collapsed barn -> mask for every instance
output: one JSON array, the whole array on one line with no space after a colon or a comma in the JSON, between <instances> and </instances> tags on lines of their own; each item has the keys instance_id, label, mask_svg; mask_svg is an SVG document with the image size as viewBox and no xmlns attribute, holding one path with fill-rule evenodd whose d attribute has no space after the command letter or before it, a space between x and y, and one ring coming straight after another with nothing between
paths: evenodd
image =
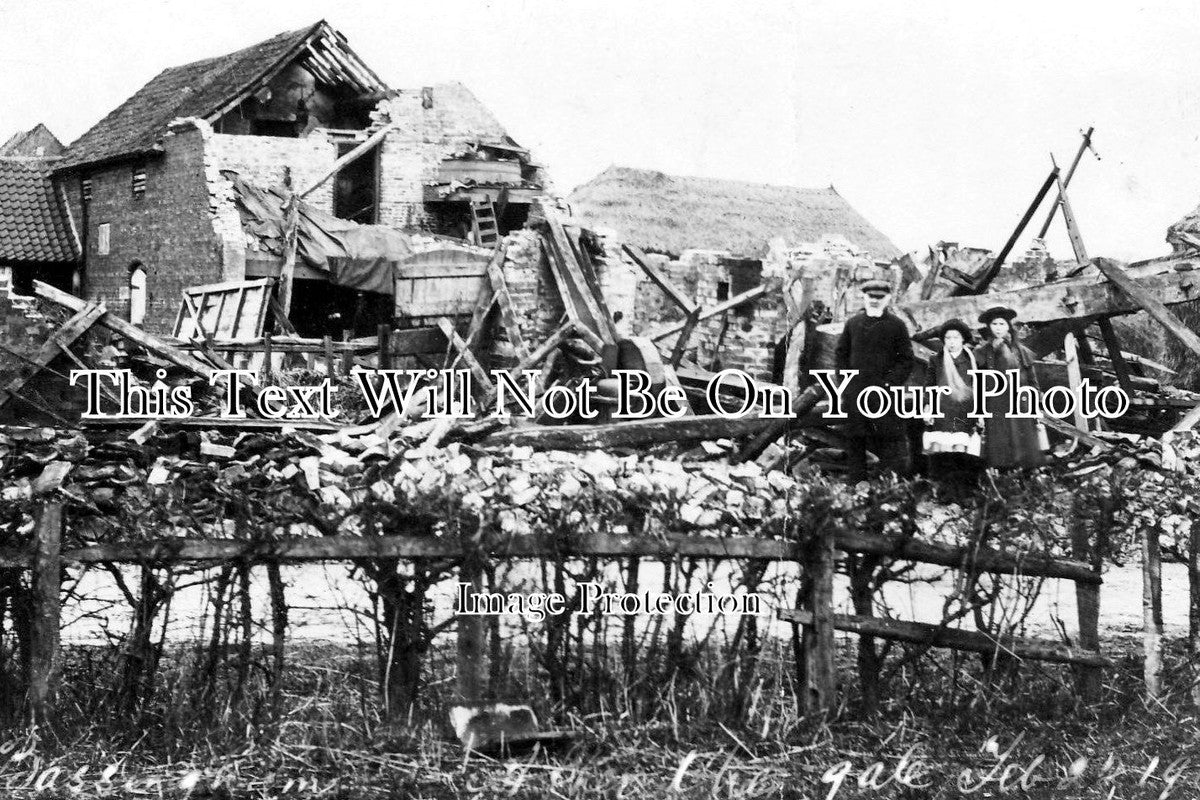
<instances>
[{"instance_id":1,"label":"collapsed barn","mask_svg":"<svg viewBox=\"0 0 1200 800\"><path fill-rule=\"evenodd\" d=\"M50 717L57 678L62 566L132 564L139 572L123 691L136 693L152 660L152 631L175 567L192 563L221 570L221 598L256 564L270 571L274 665L282 670L287 618L280 562L351 561L369 573L382 604L386 641L379 683L389 711L402 718L415 706L433 631L424 617L426 589L452 572L478 592L495 559L629 559L663 559L800 563L805 579L780 617L796 625L803 676L797 694L809 710L825 712L835 703L834 629L910 644L1016 656L1081 666L1080 693L1094 697L1097 671L1110 666L1098 635L1101 546L1085 535L1065 553L1059 543L1016 544L995 538L937 543L854 515L870 499L836 489L805 467L839 468L843 441L807 371L827 364L839 326L858 308L856 286L879 265L891 270L900 314L919 343L943 320L1002 304L1021 308L1046 385L1099 381L1127 389L1137 408L1114 432L1091 420L1046 420L1073 475L1084 477L1134 463L1186 481L1198 473L1190 430L1200 418L1200 397L1162 384L1170 368L1129 351L1112 320L1143 312L1197 356L1200 340L1170 309L1193 301L1199 253L1185 236L1170 257L1126 266L1086 256L1056 169L1000 253L941 243L922 258L905 257L834 191L755 186L612 168L563 203L551 198L547 174L460 85L390 90L328 25L321 23L230 55L166 70L66 150L48 157L20 187L41 200L29 213L63 251L3 264L19 292L6 298L4 475L11 548L3 562L28 693L37 719ZM535 370L538 396L589 383L609 409L614 371L644 370L654 392L677 391L688 413L636 421L533 418L438 420L427 383L377 418L350 407L339 420L222 419L214 369L247 369L234 391L251 395L321 377L351 387L359 370L454 367L474 374L480 412L497 410L492 369ZM1077 635L1070 641L1032 641L1010 627L971 631L950 624L898 620L873 613L874 571L897 562L934 564L980 579L984 575L1074 580L1080 597ZM126 368L142 387L190 385L201 408L187 419L89 419L68 374L78 368ZM793 398L794 420L719 415L702 388L724 368L744 369L766 390L782 386ZM460 619L457 699L472 705L492 699L497 646L481 622ZM1054 185L1077 252L1071 263L1056 263L1037 247L1011 265L1006 259L1033 212ZM839 557L842 569L861 567L853 615L835 615L832 585ZM1151 615L1147 629L1149 690L1158 639ZM568 678L545 659L561 697ZM458 731L464 741L482 743L468 720ZM693 226L661 226L664 216L693 221Z\"/></svg>"}]
</instances>

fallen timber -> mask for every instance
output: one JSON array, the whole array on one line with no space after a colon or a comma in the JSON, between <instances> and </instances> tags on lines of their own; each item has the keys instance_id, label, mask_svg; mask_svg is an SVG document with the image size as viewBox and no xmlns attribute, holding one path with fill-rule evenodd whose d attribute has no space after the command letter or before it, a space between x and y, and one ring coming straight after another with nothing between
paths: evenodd
<instances>
[{"instance_id":1,"label":"fallen timber","mask_svg":"<svg viewBox=\"0 0 1200 800\"><path fill-rule=\"evenodd\" d=\"M756 434L771 426L776 420L750 416L731 418L718 415L702 415L669 419L663 418L624 421L607 424L577 425L555 425L516 427L495 433L478 444L485 446L503 446L507 445L528 446L540 449L573 450L606 449L613 447L637 447L669 442L684 442L743 437Z\"/></svg>"},{"instance_id":2,"label":"fallen timber","mask_svg":"<svg viewBox=\"0 0 1200 800\"><path fill-rule=\"evenodd\" d=\"M1045 323L1068 319L1091 320L1136 313L1143 307L1109 279L1100 274L1056 281L1043 285L978 295L939 298L897 305L896 311L909 322L919 339L950 318L973 320L982 312L994 306L1007 306L1018 309L1022 323ZM1165 306L1192 301L1200 298L1200 259L1179 259L1125 270L1124 275L1135 281L1142 290Z\"/></svg>"},{"instance_id":3,"label":"fallen timber","mask_svg":"<svg viewBox=\"0 0 1200 800\"><path fill-rule=\"evenodd\" d=\"M833 614L832 621L834 629L851 632L860 635L981 653L1006 653L1019 658L1081 665L1091 667L1112 667L1112 661L1099 653L1055 642L1004 637L998 639L984 633L930 624L866 616ZM778 613L779 618L805 626L813 624L814 616L809 610L785 609Z\"/></svg>"},{"instance_id":4,"label":"fallen timber","mask_svg":"<svg viewBox=\"0 0 1200 800\"><path fill-rule=\"evenodd\" d=\"M463 556L463 543L448 537L398 535L371 537L341 536L319 537L283 537L269 542L226 539L171 539L91 545L62 551L61 559L68 564L212 562L235 560L254 562L307 562L364 559L455 559ZM492 555L510 558L532 558L561 556L670 558L676 555L695 558L800 561L805 556L803 542L747 536L676 535L665 537L625 534L590 534L579 537L514 536L489 548ZM1033 554L1015 555L997 550L964 548L846 532L835 535L834 546L841 551L880 555L940 566L973 568L980 572L1064 579L1095 585L1102 583L1101 575L1082 562ZM0 552L0 568L28 568L34 559L31 552L9 548Z\"/></svg>"}]
</instances>

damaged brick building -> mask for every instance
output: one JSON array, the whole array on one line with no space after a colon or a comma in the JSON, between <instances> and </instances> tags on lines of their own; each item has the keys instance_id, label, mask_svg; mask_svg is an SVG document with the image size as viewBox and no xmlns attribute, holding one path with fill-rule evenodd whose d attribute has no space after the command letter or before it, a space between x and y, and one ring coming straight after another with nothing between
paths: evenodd
<instances>
[{"instance_id":1,"label":"damaged brick building","mask_svg":"<svg viewBox=\"0 0 1200 800\"><path fill-rule=\"evenodd\" d=\"M543 190L545 175L466 88L458 83L393 90L352 51L344 37L323 21L304 29L285 33L234 53L164 70L74 142L53 166L55 189L78 231L78 253L60 264L53 283L65 285L127 317L143 318L147 329L169 330L177 317L183 287L279 274L281 259L244 230L231 191L230 173L263 187L284 185L304 194L308 205L346 221L457 235L485 230L493 239L523 224L532 198ZM297 302L329 300L328 277L298 263L295 274ZM368 141L371 151L329 178L337 159Z\"/></svg>"}]
</instances>

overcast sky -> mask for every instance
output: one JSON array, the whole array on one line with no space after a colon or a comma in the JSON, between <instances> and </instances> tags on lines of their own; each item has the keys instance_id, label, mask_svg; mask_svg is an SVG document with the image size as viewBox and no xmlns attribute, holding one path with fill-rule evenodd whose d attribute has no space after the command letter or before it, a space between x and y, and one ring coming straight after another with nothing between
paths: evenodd
<instances>
[{"instance_id":1,"label":"overcast sky","mask_svg":"<svg viewBox=\"0 0 1200 800\"><path fill-rule=\"evenodd\" d=\"M1069 192L1089 253L1131 260L1166 253L1165 228L1200 202L1200 7L1196 4L1004 3L988 8L966 2L778 3L625 0L538 2L532 0L352 3L248 0L149 1L0 0L0 139L43 120L68 143L165 67L224 53L325 17L348 37L352 47L392 86L406 87L459 79L475 92L516 138L549 167L562 193L612 164L658 169L666 172L805 186L832 185L903 250L916 249L943 239L999 249L1048 172L1050 150L1065 168L1079 144L1079 130L1093 124L1100 161L1086 155ZM1071 254L1059 225L1049 244L1058 257Z\"/></svg>"}]
</instances>

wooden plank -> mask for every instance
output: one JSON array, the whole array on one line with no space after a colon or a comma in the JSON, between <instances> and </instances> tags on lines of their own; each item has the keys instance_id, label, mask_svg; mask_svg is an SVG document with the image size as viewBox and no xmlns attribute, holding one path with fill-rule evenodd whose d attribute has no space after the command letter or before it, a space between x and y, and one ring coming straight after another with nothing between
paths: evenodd
<instances>
[{"instance_id":1,"label":"wooden plank","mask_svg":"<svg viewBox=\"0 0 1200 800\"><path fill-rule=\"evenodd\" d=\"M40 372L48 367L51 361L91 328L107 312L103 304L80 302L81 308L48 338L31 360L34 368L29 374L16 377L4 388L0 401L0 408L13 396L21 396L21 390L27 382Z\"/></svg>"},{"instance_id":2,"label":"wooden plank","mask_svg":"<svg viewBox=\"0 0 1200 800\"><path fill-rule=\"evenodd\" d=\"M674 345L670 356L668 360L669 365L674 369L679 367L682 360L691 336L699 321L699 309L694 309L688 315Z\"/></svg>"},{"instance_id":3,"label":"wooden plank","mask_svg":"<svg viewBox=\"0 0 1200 800\"><path fill-rule=\"evenodd\" d=\"M686 314L691 314L698 306L671 282L669 278L650 262L643 251L635 246L627 244L623 248L630 258L660 289L670 300Z\"/></svg>"},{"instance_id":4,"label":"wooden plank","mask_svg":"<svg viewBox=\"0 0 1200 800\"><path fill-rule=\"evenodd\" d=\"M34 722L39 725L46 725L54 719L53 708L60 671L59 634L61 626L60 599L62 569L61 542L63 523L63 505L58 502L46 502L41 508L36 528L32 583L34 613L31 649L29 688L29 700Z\"/></svg>"},{"instance_id":5,"label":"wooden plank","mask_svg":"<svg viewBox=\"0 0 1200 800\"><path fill-rule=\"evenodd\" d=\"M542 208L549 234L545 241L555 277L565 301L569 295L578 321L585 328L596 334L604 344L616 343L618 337L611 316L602 297L588 282L575 258L561 221L553 209L543 204Z\"/></svg>"},{"instance_id":6,"label":"wooden plank","mask_svg":"<svg viewBox=\"0 0 1200 800\"><path fill-rule=\"evenodd\" d=\"M1118 384L1127 394L1132 395L1133 391L1130 372L1124 353L1121 349L1115 329L1110 319L1102 318L1097 321L1104 343L1117 378Z\"/></svg>"},{"instance_id":7,"label":"wooden plank","mask_svg":"<svg viewBox=\"0 0 1200 800\"><path fill-rule=\"evenodd\" d=\"M1072 438L1090 447L1096 447L1106 450L1111 449L1112 445L1105 441L1096 437L1072 424L1060 419L1049 416L1040 416L1039 420L1047 427Z\"/></svg>"},{"instance_id":8,"label":"wooden plank","mask_svg":"<svg viewBox=\"0 0 1200 800\"><path fill-rule=\"evenodd\" d=\"M1099 625L1101 596L1099 587L1091 584L1075 583L1075 589L1080 648L1099 653L1100 647ZM1102 567L1103 553L1099 542L1089 541L1089 529L1081 517L1074 515L1070 527L1072 555L1078 561L1090 564L1098 572ZM1093 701L1099 698L1101 687L1101 676L1097 669L1083 668L1078 673L1079 694L1086 701ZM1079 502L1072 495L1072 503Z\"/></svg>"},{"instance_id":9,"label":"wooden plank","mask_svg":"<svg viewBox=\"0 0 1200 800\"><path fill-rule=\"evenodd\" d=\"M766 285L759 285L726 301L703 310L697 317L699 322L724 313L756 298L766 292ZM659 341L682 330L686 324L686 320L675 324L649 336L654 341Z\"/></svg>"},{"instance_id":10,"label":"wooden plank","mask_svg":"<svg viewBox=\"0 0 1200 800\"><path fill-rule=\"evenodd\" d=\"M1147 527L1138 532L1141 548L1143 579L1143 636L1144 658L1143 670L1146 700L1156 701L1162 694L1163 650L1163 633L1161 559L1158 527Z\"/></svg>"},{"instance_id":11,"label":"wooden plank","mask_svg":"<svg viewBox=\"0 0 1200 800\"><path fill-rule=\"evenodd\" d=\"M1099 667L1112 667L1112 661L1097 652L1072 647L1057 642L1005 637L996 639L984 633L929 624L876 617L836 614L831 619L835 629L863 635L937 647L989 654L1003 652L1018 658ZM780 618L808 626L813 624L813 615L806 610L781 609L777 614Z\"/></svg>"},{"instance_id":12,"label":"wooden plank","mask_svg":"<svg viewBox=\"0 0 1200 800\"><path fill-rule=\"evenodd\" d=\"M501 317L507 336L515 351L519 360L524 360L529 354L528 347L521 333L519 319L505 280L502 267L498 264L489 264L488 271L488 277L500 307Z\"/></svg>"},{"instance_id":13,"label":"wooden plank","mask_svg":"<svg viewBox=\"0 0 1200 800\"><path fill-rule=\"evenodd\" d=\"M212 366L167 343L158 336L146 332L110 313L104 313L98 318L97 323L115 332L133 343L197 376L207 379L213 370ZM42 282L34 281L34 289L37 296L77 312L88 305L85 301Z\"/></svg>"},{"instance_id":14,"label":"wooden plank","mask_svg":"<svg viewBox=\"0 0 1200 800\"><path fill-rule=\"evenodd\" d=\"M269 542L222 539L194 539L172 538L152 541L97 544L63 552L63 561L70 564L119 563L164 563L229 560L306 562L351 560L363 558L453 558L461 555L461 544L451 537L393 536L282 537ZM559 554L583 557L642 557L659 559L680 556L697 558L802 561L803 545L796 541L745 536L590 534L582 536L552 537L525 536L509 538L488 548L493 556L511 558L538 558ZM985 548L978 552L936 544L837 531L834 541L837 550L880 555L905 560L1004 575L1021 575L1081 581L1100 586L1102 576L1083 563L1033 554L1021 556ZM28 568L33 559L29 552L10 548L0 550L0 567Z\"/></svg>"},{"instance_id":15,"label":"wooden plank","mask_svg":"<svg viewBox=\"0 0 1200 800\"><path fill-rule=\"evenodd\" d=\"M752 435L768 427L774 421L750 416L731 419L716 415L699 415L672 419L662 418L639 420L623 420L607 424L589 425L516 427L493 434L479 443L483 446L504 446L508 445L529 446L539 449L582 450L616 447L640 447L664 442L712 440L723 438L734 438Z\"/></svg>"},{"instance_id":16,"label":"wooden plank","mask_svg":"<svg viewBox=\"0 0 1200 800\"><path fill-rule=\"evenodd\" d=\"M833 587L836 564L833 537L827 526L823 525L809 540L803 565L805 583L804 612L807 617L802 636L804 667L803 707L806 713L826 714L836 705L836 643L834 637Z\"/></svg>"},{"instance_id":17,"label":"wooden plank","mask_svg":"<svg viewBox=\"0 0 1200 800\"><path fill-rule=\"evenodd\" d=\"M464 340L456 332L452 321L444 317L438 320L438 326L452 347L466 363L472 374L483 389L490 394L494 388L491 378L479 363Z\"/></svg>"},{"instance_id":18,"label":"wooden plank","mask_svg":"<svg viewBox=\"0 0 1200 800\"><path fill-rule=\"evenodd\" d=\"M360 144L336 160L329 169L299 193L298 198L302 199L310 195L347 165L355 161L381 143L388 133L396 127L399 121L391 121L370 135Z\"/></svg>"},{"instance_id":19,"label":"wooden plank","mask_svg":"<svg viewBox=\"0 0 1200 800\"><path fill-rule=\"evenodd\" d=\"M947 319L956 317L973 321L982 312L993 306L1006 306L1019 309L1021 321L1025 323L1052 322L1072 318L1080 320L1131 314L1141 310L1141 306L1100 276L1085 276L1027 288L978 295L935 299L896 306L895 310L910 323L912 329L920 332L913 337L920 339ZM1157 265L1138 279L1138 285L1166 306L1196 300L1200 277L1193 271L1174 271L1168 266Z\"/></svg>"},{"instance_id":20,"label":"wooden plank","mask_svg":"<svg viewBox=\"0 0 1200 800\"><path fill-rule=\"evenodd\" d=\"M1168 310L1157 294L1148 286L1141 285L1130 277L1116 262L1103 258L1098 258L1093 261L1101 273L1138 306L1143 309L1172 335L1195 354L1200 356L1200 337L1188 328L1178 317Z\"/></svg>"},{"instance_id":21,"label":"wooden plank","mask_svg":"<svg viewBox=\"0 0 1200 800\"><path fill-rule=\"evenodd\" d=\"M1059 170L1055 165L1039 190L1035 198L997 256L989 263L978 277L970 282L969 288L959 287L953 290L952 294L962 294L966 292L973 294L983 293L998 274L1012 249L1044 198L1058 178Z\"/></svg>"},{"instance_id":22,"label":"wooden plank","mask_svg":"<svg viewBox=\"0 0 1200 800\"><path fill-rule=\"evenodd\" d=\"M1075 334L1068 332L1064 338L1064 352L1069 388L1081 397L1082 376ZM1086 431L1090 428L1088 420L1084 415L1082 403L1076 403L1074 413L1074 425L1082 431Z\"/></svg>"},{"instance_id":23,"label":"wooden plank","mask_svg":"<svg viewBox=\"0 0 1200 800\"><path fill-rule=\"evenodd\" d=\"M341 430L343 426L332 422L317 420L297 420L254 418L227 418L198 416L194 417L162 418L156 417L133 416L108 419L83 419L77 424L83 427L101 429L138 427L152 421L158 422L161 428L183 428L216 429L237 432L252 430L281 430L285 429L326 431L331 432Z\"/></svg>"}]
</instances>

